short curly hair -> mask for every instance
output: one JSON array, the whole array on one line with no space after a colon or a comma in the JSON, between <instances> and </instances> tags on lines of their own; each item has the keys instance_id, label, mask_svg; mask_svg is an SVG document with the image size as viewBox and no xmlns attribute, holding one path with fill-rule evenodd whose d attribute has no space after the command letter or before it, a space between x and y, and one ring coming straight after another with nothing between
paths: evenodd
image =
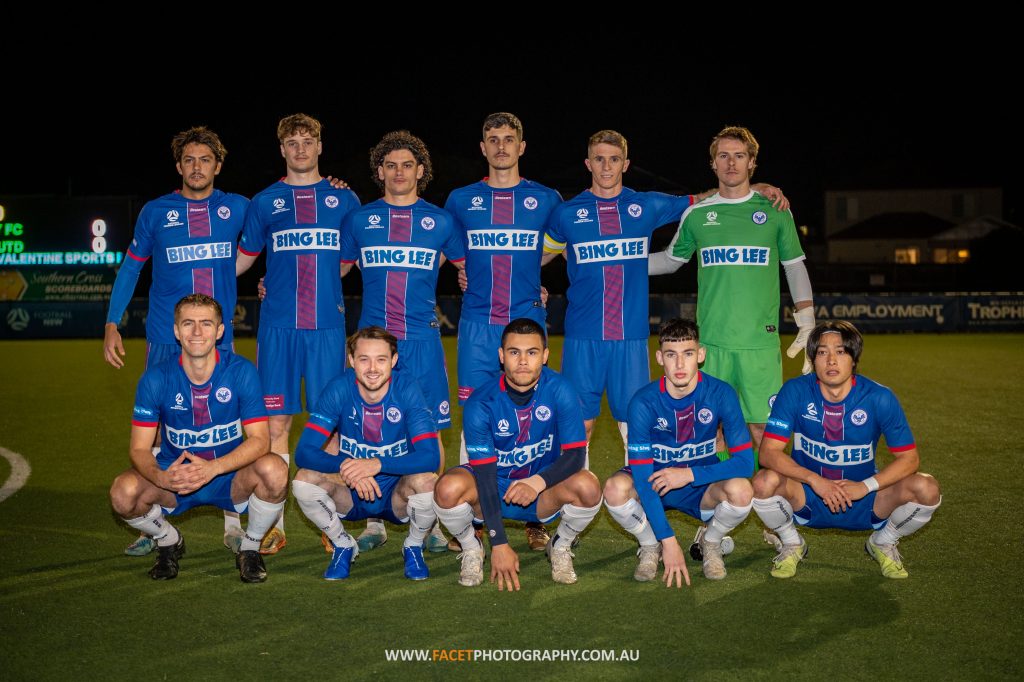
<instances>
[{"instance_id":1,"label":"short curly hair","mask_svg":"<svg viewBox=\"0 0 1024 682\"><path fill-rule=\"evenodd\" d=\"M385 157L392 152L404 149L410 151L419 165L423 166L423 175L418 181L417 186L418 192L422 193L433 178L431 158L428 149L422 140L406 130L398 130L386 134L375 147L371 149L369 159L372 178L381 190L384 191L384 181L379 178L378 170L383 164Z\"/></svg>"},{"instance_id":2,"label":"short curly hair","mask_svg":"<svg viewBox=\"0 0 1024 682\"><path fill-rule=\"evenodd\" d=\"M205 126L198 126L178 133L172 140L171 147L175 162L180 163L186 146L190 144L203 144L209 147L213 153L217 162L222 163L227 155L227 151L217 134Z\"/></svg>"}]
</instances>

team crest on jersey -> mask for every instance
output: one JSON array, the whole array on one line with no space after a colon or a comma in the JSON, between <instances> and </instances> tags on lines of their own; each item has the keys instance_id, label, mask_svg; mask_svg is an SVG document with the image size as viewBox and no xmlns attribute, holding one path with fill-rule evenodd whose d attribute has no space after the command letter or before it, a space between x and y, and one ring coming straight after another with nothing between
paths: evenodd
<instances>
[{"instance_id":1,"label":"team crest on jersey","mask_svg":"<svg viewBox=\"0 0 1024 682\"><path fill-rule=\"evenodd\" d=\"M589 218L589 211L585 208L579 208L576 213L577 218L576 223L584 223L593 222L593 220Z\"/></svg>"},{"instance_id":2,"label":"team crest on jersey","mask_svg":"<svg viewBox=\"0 0 1024 682\"><path fill-rule=\"evenodd\" d=\"M767 214L763 211L756 211L752 216L752 220L755 224L762 225L767 221Z\"/></svg>"},{"instance_id":3,"label":"team crest on jersey","mask_svg":"<svg viewBox=\"0 0 1024 682\"><path fill-rule=\"evenodd\" d=\"M547 405L541 405L536 408L535 413L536 416L539 421L544 422L548 421L551 417L551 410Z\"/></svg>"},{"instance_id":4,"label":"team crest on jersey","mask_svg":"<svg viewBox=\"0 0 1024 682\"><path fill-rule=\"evenodd\" d=\"M701 423L706 425L710 423L713 419L713 412L708 408L706 407L701 409L698 413L697 418Z\"/></svg>"},{"instance_id":5,"label":"team crest on jersey","mask_svg":"<svg viewBox=\"0 0 1024 682\"><path fill-rule=\"evenodd\" d=\"M325 205L329 208L335 208L339 205L339 201L337 197L333 195L328 195L324 201Z\"/></svg>"},{"instance_id":6,"label":"team crest on jersey","mask_svg":"<svg viewBox=\"0 0 1024 682\"><path fill-rule=\"evenodd\" d=\"M443 416L449 414L450 410L450 406L449 401L445 400L440 403L439 407L439 411Z\"/></svg>"},{"instance_id":7,"label":"team crest on jersey","mask_svg":"<svg viewBox=\"0 0 1024 682\"><path fill-rule=\"evenodd\" d=\"M502 436L507 436L511 435L509 428L510 425L508 421L504 419L502 419L497 422L498 431L495 435Z\"/></svg>"},{"instance_id":8,"label":"team crest on jersey","mask_svg":"<svg viewBox=\"0 0 1024 682\"><path fill-rule=\"evenodd\" d=\"M165 223L164 227L173 227L183 225L180 221L180 214L177 210L171 209L166 214L166 218L167 222Z\"/></svg>"},{"instance_id":9,"label":"team crest on jersey","mask_svg":"<svg viewBox=\"0 0 1024 682\"><path fill-rule=\"evenodd\" d=\"M368 218L368 229L377 228L381 227L381 217L376 214L371 214Z\"/></svg>"},{"instance_id":10,"label":"team crest on jersey","mask_svg":"<svg viewBox=\"0 0 1024 682\"><path fill-rule=\"evenodd\" d=\"M487 210L483 205L484 200L482 196L474 196L471 200L471 205L469 210Z\"/></svg>"},{"instance_id":11,"label":"team crest on jersey","mask_svg":"<svg viewBox=\"0 0 1024 682\"><path fill-rule=\"evenodd\" d=\"M658 417L656 422L655 429L662 431L669 431L668 425L668 421L662 417Z\"/></svg>"},{"instance_id":12,"label":"team crest on jersey","mask_svg":"<svg viewBox=\"0 0 1024 682\"><path fill-rule=\"evenodd\" d=\"M529 210L534 210L538 207L539 203L535 197L529 196L524 199L523 204L524 207Z\"/></svg>"},{"instance_id":13,"label":"team crest on jersey","mask_svg":"<svg viewBox=\"0 0 1024 682\"><path fill-rule=\"evenodd\" d=\"M775 400L776 400L777 394L773 394L768 400L768 403L769 409L773 408Z\"/></svg>"},{"instance_id":14,"label":"team crest on jersey","mask_svg":"<svg viewBox=\"0 0 1024 682\"><path fill-rule=\"evenodd\" d=\"M435 222L433 218L428 216L421 219L420 225L423 229L428 231L432 230L435 226Z\"/></svg>"},{"instance_id":15,"label":"team crest on jersey","mask_svg":"<svg viewBox=\"0 0 1024 682\"><path fill-rule=\"evenodd\" d=\"M643 211L641 205L634 203L628 206L627 211L630 216L634 218L639 218L642 214Z\"/></svg>"},{"instance_id":16,"label":"team crest on jersey","mask_svg":"<svg viewBox=\"0 0 1024 682\"><path fill-rule=\"evenodd\" d=\"M854 425L861 426L865 424L868 418L866 411L862 409L857 409L851 414L850 419Z\"/></svg>"},{"instance_id":17,"label":"team crest on jersey","mask_svg":"<svg viewBox=\"0 0 1024 682\"><path fill-rule=\"evenodd\" d=\"M400 410L396 407L393 406L388 408L386 412L386 416L388 420L392 423L397 423L402 419L402 414Z\"/></svg>"},{"instance_id":18,"label":"team crest on jersey","mask_svg":"<svg viewBox=\"0 0 1024 682\"><path fill-rule=\"evenodd\" d=\"M170 409L182 411L186 411L189 409L183 405L184 401L184 398L181 393L177 393L175 397L175 405L170 408Z\"/></svg>"},{"instance_id":19,"label":"team crest on jersey","mask_svg":"<svg viewBox=\"0 0 1024 682\"><path fill-rule=\"evenodd\" d=\"M708 211L706 215L706 221L704 224L705 226L712 225L721 225L717 220L718 216L717 211Z\"/></svg>"},{"instance_id":20,"label":"team crest on jersey","mask_svg":"<svg viewBox=\"0 0 1024 682\"><path fill-rule=\"evenodd\" d=\"M224 220L228 220L231 216L231 212L229 207L225 206L222 206L217 209L217 216Z\"/></svg>"},{"instance_id":21,"label":"team crest on jersey","mask_svg":"<svg viewBox=\"0 0 1024 682\"><path fill-rule=\"evenodd\" d=\"M216 399L221 403L227 403L231 400L232 394L229 388L225 387L219 387L215 393Z\"/></svg>"}]
</instances>

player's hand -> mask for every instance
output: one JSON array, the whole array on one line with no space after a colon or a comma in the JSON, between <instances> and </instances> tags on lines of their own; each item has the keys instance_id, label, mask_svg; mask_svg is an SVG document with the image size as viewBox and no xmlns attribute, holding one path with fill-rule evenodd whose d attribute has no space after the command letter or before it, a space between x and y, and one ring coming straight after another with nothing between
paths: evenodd
<instances>
[{"instance_id":1,"label":"player's hand","mask_svg":"<svg viewBox=\"0 0 1024 682\"><path fill-rule=\"evenodd\" d=\"M354 484L366 478L372 478L380 472L382 466L381 459L374 457L362 459L347 458L342 462L339 472L344 482L351 487Z\"/></svg>"},{"instance_id":2,"label":"player's hand","mask_svg":"<svg viewBox=\"0 0 1024 682\"><path fill-rule=\"evenodd\" d=\"M667 467L654 473L648 480L652 485L653 490L662 496L672 490L681 488L693 482L693 472L690 468L678 467Z\"/></svg>"},{"instance_id":3,"label":"player's hand","mask_svg":"<svg viewBox=\"0 0 1024 682\"><path fill-rule=\"evenodd\" d=\"M187 462L184 452L166 469L159 472L157 484L162 488L177 493L187 480L187 474L184 468Z\"/></svg>"},{"instance_id":4,"label":"player's hand","mask_svg":"<svg viewBox=\"0 0 1024 682\"><path fill-rule=\"evenodd\" d=\"M784 211L790 209L790 202L784 195L781 189L766 183L757 183L751 185L751 189L769 200L777 210Z\"/></svg>"},{"instance_id":5,"label":"player's hand","mask_svg":"<svg viewBox=\"0 0 1024 682\"><path fill-rule=\"evenodd\" d=\"M814 476L809 483L813 490L825 503L833 513L837 513L844 512L852 506L853 500L840 481L826 479L820 476Z\"/></svg>"},{"instance_id":6,"label":"player's hand","mask_svg":"<svg viewBox=\"0 0 1024 682\"><path fill-rule=\"evenodd\" d=\"M337 189L345 189L350 186L343 180L329 175L324 178L328 181L332 188Z\"/></svg>"},{"instance_id":7,"label":"player's hand","mask_svg":"<svg viewBox=\"0 0 1024 682\"><path fill-rule=\"evenodd\" d=\"M788 357L793 358L802 351L804 352L804 362L802 370L802 374L809 374L813 369L813 361L807 356L806 349L807 341L816 324L813 306L811 306L794 312L794 319L798 328L798 332L796 338L787 350Z\"/></svg>"},{"instance_id":8,"label":"player's hand","mask_svg":"<svg viewBox=\"0 0 1024 682\"><path fill-rule=\"evenodd\" d=\"M104 358L109 364L118 369L124 366L124 361L121 359L126 355L123 345L121 336L115 323L106 323L104 331Z\"/></svg>"},{"instance_id":9,"label":"player's hand","mask_svg":"<svg viewBox=\"0 0 1024 682\"><path fill-rule=\"evenodd\" d=\"M466 291L468 287L468 278L466 274L465 267L458 270L457 278L459 286L462 292Z\"/></svg>"},{"instance_id":10,"label":"player's hand","mask_svg":"<svg viewBox=\"0 0 1024 682\"><path fill-rule=\"evenodd\" d=\"M506 589L511 592L520 590L518 575L520 568L517 554L507 543L492 548L490 582L493 583L497 581L499 591Z\"/></svg>"},{"instance_id":11,"label":"player's hand","mask_svg":"<svg viewBox=\"0 0 1024 682\"><path fill-rule=\"evenodd\" d=\"M675 581L677 588L681 588L684 581L687 586L691 585L690 577L686 566L684 553L676 538L672 537L662 541L662 558L664 566L663 579L667 587L671 587Z\"/></svg>"},{"instance_id":12,"label":"player's hand","mask_svg":"<svg viewBox=\"0 0 1024 682\"><path fill-rule=\"evenodd\" d=\"M545 286L540 286L540 299L543 307L547 308L546 307L549 297L549 293Z\"/></svg>"},{"instance_id":13,"label":"player's hand","mask_svg":"<svg viewBox=\"0 0 1024 682\"><path fill-rule=\"evenodd\" d=\"M203 458L186 451L181 454L188 462L181 467L185 476L186 481L184 487L179 494L188 494L200 489L214 479L218 474L218 468L214 461Z\"/></svg>"},{"instance_id":14,"label":"player's hand","mask_svg":"<svg viewBox=\"0 0 1024 682\"><path fill-rule=\"evenodd\" d=\"M265 299L267 292L264 282L265 278L261 277L259 280L257 290L258 294L258 298L261 302Z\"/></svg>"},{"instance_id":15,"label":"player's hand","mask_svg":"<svg viewBox=\"0 0 1024 682\"><path fill-rule=\"evenodd\" d=\"M382 494L378 484L373 477L363 479L350 486L356 493L360 500L371 502L381 497Z\"/></svg>"},{"instance_id":16,"label":"player's hand","mask_svg":"<svg viewBox=\"0 0 1024 682\"><path fill-rule=\"evenodd\" d=\"M546 487L543 479L535 475L526 479L518 480L510 486L503 498L507 504L526 507L533 503Z\"/></svg>"},{"instance_id":17,"label":"player's hand","mask_svg":"<svg viewBox=\"0 0 1024 682\"><path fill-rule=\"evenodd\" d=\"M869 493L867 486L863 482L844 479L835 482L845 490L848 496L852 501L856 501L865 497Z\"/></svg>"}]
</instances>

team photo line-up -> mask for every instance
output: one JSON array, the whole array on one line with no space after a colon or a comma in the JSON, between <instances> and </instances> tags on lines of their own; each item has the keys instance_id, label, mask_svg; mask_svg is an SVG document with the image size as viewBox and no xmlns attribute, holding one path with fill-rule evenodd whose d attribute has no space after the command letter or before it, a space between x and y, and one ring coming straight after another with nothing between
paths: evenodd
<instances>
[{"instance_id":1,"label":"team photo line-up","mask_svg":"<svg viewBox=\"0 0 1024 682\"><path fill-rule=\"evenodd\" d=\"M613 130L598 131L586 143L592 187L569 200L518 173L525 146L522 123L511 113L495 113L484 120L480 148L489 168L483 181L452 191L443 210L419 198L433 174L424 142L405 130L386 134L370 153L370 168L383 197L364 206L344 182L320 176L321 122L302 113L284 117L277 130L287 174L251 200L213 188L227 152L214 131L197 126L176 135L171 146L182 188L145 204L112 292L104 337L104 359L119 369L127 358L118 327L146 260L154 260L146 326L146 367L136 390L130 441L130 467L115 479L110 493L112 508L141 535L124 550L134 556L157 552L152 579L175 579L186 542L167 518L203 504L224 509L225 539L245 583L266 580L263 557L286 546L283 511L289 488L291 416L302 411L302 385L309 417L296 448L292 494L331 556L324 578L347 579L354 558L387 542L386 521L409 526L402 550L407 579L428 578L424 552L460 551L460 584L473 587L484 581L484 531L490 545L490 579L501 589L519 589L519 562L506 537L502 519L523 521L529 549L547 553L554 582L574 584L573 547L604 503L613 519L638 539L636 581L654 580L661 562L666 586L690 584L682 548L665 517L668 508L702 521L689 550L709 580L726 578L725 557L735 548L730 533L754 510L767 528L763 537L778 549L770 573L779 579L793 576L808 547L796 526L873 530L864 547L888 578L906 578L898 541L927 523L942 500L937 482L918 470L919 456L899 402L889 389L855 373L864 340L849 322L814 323L811 283L787 200L775 186L751 183L760 146L747 128L725 127L710 142L710 164L719 186L699 195L675 196L623 187L629 163L627 139ZM440 431L451 426L448 377L434 305L438 271L447 259L457 270L464 293L457 342L458 400L464 411L459 466L447 470ZM649 360L648 277L674 272L693 258L698 269L697 321L673 319L661 328L656 358L664 376L651 383ZM255 365L234 353L230 319L237 297L236 280L267 250ZM566 259L569 279L561 373L549 369L541 267L560 255ZM622 435L626 464L602 484L589 469L588 445L604 394ZM793 297L798 334L786 354L804 356L803 376L783 383L779 335L780 265ZM356 333L346 339L341 279L356 265L362 273L364 302ZM652 231L670 222L679 226L665 251L649 253ZM875 455L882 435L895 459L878 472ZM366 520L359 538L347 534L342 521Z\"/></svg>"}]
</instances>

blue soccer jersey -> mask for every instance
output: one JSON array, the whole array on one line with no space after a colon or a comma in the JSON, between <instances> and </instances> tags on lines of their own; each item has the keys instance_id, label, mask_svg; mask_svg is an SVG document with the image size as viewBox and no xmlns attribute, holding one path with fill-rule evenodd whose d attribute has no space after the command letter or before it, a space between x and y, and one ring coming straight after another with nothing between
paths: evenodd
<instances>
[{"instance_id":1,"label":"blue soccer jersey","mask_svg":"<svg viewBox=\"0 0 1024 682\"><path fill-rule=\"evenodd\" d=\"M354 371L350 367L330 382L321 394L315 408L311 413L296 450L296 464L300 467L327 473L337 473L344 458L377 458L381 460L381 474L402 475L437 471L440 461L436 426L418 384L396 371L392 373L387 392L381 401L375 404L367 403L360 395ZM334 431L339 435L339 455L332 455L320 450Z\"/></svg>"},{"instance_id":2,"label":"blue soccer jersey","mask_svg":"<svg viewBox=\"0 0 1024 682\"><path fill-rule=\"evenodd\" d=\"M672 398L666 389L664 377L649 384L635 394L628 408L628 461L633 475L635 487L658 541L672 536L673 532L666 518L660 496L653 489L648 479L655 471L668 467L687 467L693 470L693 486L703 486L731 478L752 476L754 467L751 438L734 389L726 383L700 372L697 387L690 394L679 399ZM732 458L720 462L716 453L716 435L720 425Z\"/></svg>"},{"instance_id":3,"label":"blue soccer jersey","mask_svg":"<svg viewBox=\"0 0 1024 682\"><path fill-rule=\"evenodd\" d=\"M409 206L393 206L380 199L351 212L347 217L342 229L341 262L359 264L363 282L363 303L359 328L374 325L384 327L400 340L425 340L439 337L439 324L435 316L437 278L442 252L450 261L463 261L465 256L461 238L452 218L446 211L421 199Z\"/></svg>"},{"instance_id":4,"label":"blue soccer jersey","mask_svg":"<svg viewBox=\"0 0 1024 682\"><path fill-rule=\"evenodd\" d=\"M504 326L514 319L530 318L544 325L545 311L540 299L540 262L543 250L544 229L552 210L561 203L561 196L555 191L528 180L509 188L493 188L483 181L452 191L444 207L454 218L462 236L466 257L466 273L469 284L462 301L461 320Z\"/></svg>"},{"instance_id":5,"label":"blue soccer jersey","mask_svg":"<svg viewBox=\"0 0 1024 682\"><path fill-rule=\"evenodd\" d=\"M569 277L568 302L565 321L565 337L572 338L602 340L645 339L650 335L647 262L651 235L660 226L677 221L692 202L692 196L675 196L654 192L637 192L625 187L616 198L601 199L588 190L552 210L546 231L545 249L552 252L566 251Z\"/></svg>"},{"instance_id":6,"label":"blue soccer jersey","mask_svg":"<svg viewBox=\"0 0 1024 682\"><path fill-rule=\"evenodd\" d=\"M249 360L229 352L216 351L216 366L210 379L201 386L194 385L185 373L180 356L147 369L138 382L132 424L144 427L161 427L162 434L158 464L165 470L185 451L209 460L228 454L242 443L245 424L268 420L263 402L261 385L255 368Z\"/></svg>"},{"instance_id":7,"label":"blue soccer jersey","mask_svg":"<svg viewBox=\"0 0 1024 682\"><path fill-rule=\"evenodd\" d=\"M515 479L528 478L552 464L564 450L586 446L586 441L579 399L572 387L556 372L544 367L531 401L522 407L517 405L507 396L504 376L477 389L466 403L463 421L469 464L475 466L496 462L498 478Z\"/></svg>"},{"instance_id":8,"label":"blue soccer jersey","mask_svg":"<svg viewBox=\"0 0 1024 682\"><path fill-rule=\"evenodd\" d=\"M296 329L344 328L343 297L340 271L341 225L346 215L360 205L357 196L349 189L334 189L326 179L314 185L296 186L279 181L255 196L250 205L238 251L254 257L267 248L266 296L260 308L260 325Z\"/></svg>"},{"instance_id":9,"label":"blue soccer jersey","mask_svg":"<svg viewBox=\"0 0 1024 682\"><path fill-rule=\"evenodd\" d=\"M787 381L775 399L765 432L765 437L787 442L793 437L792 457L796 463L827 479L861 481L877 473L876 455L879 438L884 435L890 451L896 454L915 448L914 440L900 403L890 389L860 375L854 375L851 391L841 403L831 403L824 399L815 374L809 374Z\"/></svg>"},{"instance_id":10,"label":"blue soccer jersey","mask_svg":"<svg viewBox=\"0 0 1024 682\"><path fill-rule=\"evenodd\" d=\"M232 319L237 298L235 267L235 246L244 223L248 200L241 196L214 190L209 198L201 200L188 200L177 191L146 203L139 215L127 257L116 277L106 322L119 322L131 298L143 265L152 255L153 261L152 283L149 293L149 307L146 323L146 339L153 344L177 344L173 331L174 307L181 298L194 293L202 293L213 297L222 306L225 326L224 337L217 343L229 346L232 340Z\"/></svg>"}]
</instances>

